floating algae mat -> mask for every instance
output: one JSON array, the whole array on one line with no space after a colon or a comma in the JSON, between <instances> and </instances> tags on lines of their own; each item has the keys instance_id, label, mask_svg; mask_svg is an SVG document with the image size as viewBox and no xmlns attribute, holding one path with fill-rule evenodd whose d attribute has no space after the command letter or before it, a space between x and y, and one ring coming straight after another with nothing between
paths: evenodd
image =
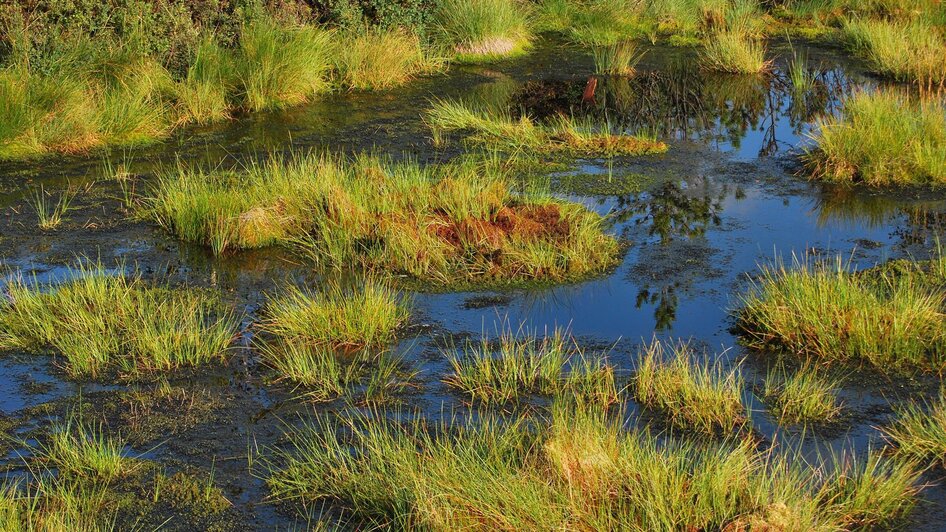
<instances>
[{"instance_id":1,"label":"floating algae mat","mask_svg":"<svg viewBox=\"0 0 946 532\"><path fill-rule=\"evenodd\" d=\"M928 131L923 143L903 137L902 158L863 157L860 144L843 159L817 139L836 139L844 120L871 112L844 106L854 98L896 101L919 98L919 87L878 78L872 63L852 62L839 47L766 41L767 72L759 75L720 74L704 69L700 48L634 43L643 52L626 75L598 75L594 55L565 29L555 36L483 26L465 28L452 19L450 36L431 34L431 46L464 62L382 91L348 90L377 58L354 49L324 64L305 104L246 115L224 99L230 120L175 126L165 142L139 148L0 163L0 421L5 474L0 484L0 529L58 530L476 529L502 530L939 528L946 519L946 490L940 485L946 453L943 386L946 198L935 188L877 188L919 167L918 184L936 183L938 124L903 123L899 131ZM652 31L699 44L703 23L687 29L668 18ZM719 30L758 18L711 12ZM490 55L504 42L516 42L516 54L487 64ZM562 12L587 34L598 19ZM412 42L374 34L343 41ZM535 16L551 26L555 11L545 2Z\"/></svg>"}]
</instances>

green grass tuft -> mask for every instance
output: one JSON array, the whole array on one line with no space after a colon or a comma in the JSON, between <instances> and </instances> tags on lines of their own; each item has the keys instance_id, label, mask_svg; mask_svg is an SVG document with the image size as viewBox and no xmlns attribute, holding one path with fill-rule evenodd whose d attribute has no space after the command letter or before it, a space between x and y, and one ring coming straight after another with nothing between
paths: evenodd
<instances>
[{"instance_id":1,"label":"green grass tuft","mask_svg":"<svg viewBox=\"0 0 946 532\"><path fill-rule=\"evenodd\" d=\"M837 418L841 410L837 396L841 384L839 380L829 378L812 366L805 365L788 375L784 367L775 368L767 374L764 384L763 395L774 417L782 423L790 424L831 422Z\"/></svg>"},{"instance_id":2,"label":"green grass tuft","mask_svg":"<svg viewBox=\"0 0 946 532\"><path fill-rule=\"evenodd\" d=\"M806 153L805 158L815 178L840 183L862 182L871 186L908 185L943 185L946 181L946 108L937 100L924 100L917 102L890 90L880 90L875 92L859 92L845 100L841 115L820 119L813 137L818 146Z\"/></svg>"},{"instance_id":3,"label":"green grass tuft","mask_svg":"<svg viewBox=\"0 0 946 532\"><path fill-rule=\"evenodd\" d=\"M750 529L822 530L866 526L885 526L909 512L916 500L918 472L909 462L892 461L875 452L860 460L837 459L818 466L808 465L798 452L759 451L751 439L718 444L671 441L660 443L646 431L625 427L601 408L556 405L549 424L528 424L523 417L505 420L488 415L431 426L420 421L403 425L367 414L344 418L340 425L320 419L289 432L290 449L277 449L268 465L268 482L275 498L308 505L334 501L351 511L354 518L376 526L441 530L566 530L650 529L669 530Z\"/></svg>"},{"instance_id":4,"label":"green grass tuft","mask_svg":"<svg viewBox=\"0 0 946 532\"><path fill-rule=\"evenodd\" d=\"M546 124L538 124L526 116L515 120L507 113L486 108L473 103L451 100L436 100L427 112L425 120L434 133L435 139L447 132L464 132L472 142L513 150L525 149L542 153L597 157L605 157L623 155L645 155L663 153L669 149L665 143L652 139L636 136L613 134L610 125L578 121L572 118L560 115Z\"/></svg>"},{"instance_id":5,"label":"green grass tuft","mask_svg":"<svg viewBox=\"0 0 946 532\"><path fill-rule=\"evenodd\" d=\"M460 353L455 349L444 352L454 371L444 379L448 384L472 398L485 404L510 402L532 394L565 397L572 399L610 404L616 402L618 397L613 369L602 361L604 357L589 357L578 347L574 339L558 328L552 334L539 339L529 336L518 338L510 331L505 331L496 343L485 338L478 343L468 342Z\"/></svg>"},{"instance_id":6,"label":"green grass tuft","mask_svg":"<svg viewBox=\"0 0 946 532\"><path fill-rule=\"evenodd\" d=\"M498 59L523 52L528 46L532 37L527 18L526 6L517 0L444 0L435 11L433 29L434 37L445 47L451 50L460 62L471 62Z\"/></svg>"},{"instance_id":7,"label":"green grass tuft","mask_svg":"<svg viewBox=\"0 0 946 532\"><path fill-rule=\"evenodd\" d=\"M388 31L367 31L348 38L335 54L334 61L339 81L343 87L359 90L382 90L402 85L417 75L433 72L441 69L445 62L425 50L417 36L406 32Z\"/></svg>"},{"instance_id":8,"label":"green grass tuft","mask_svg":"<svg viewBox=\"0 0 946 532\"><path fill-rule=\"evenodd\" d=\"M840 257L834 262L825 262L794 259L791 269L780 262L762 268L762 277L748 293L742 296L743 309L739 313L739 327L744 343L759 349L774 348L809 357L823 363L861 361L887 372L915 368L936 370L943 367L942 345L943 337L943 294L910 275L897 276L881 271L874 275L854 275Z\"/></svg>"},{"instance_id":9,"label":"green grass tuft","mask_svg":"<svg viewBox=\"0 0 946 532\"><path fill-rule=\"evenodd\" d=\"M689 346L685 344L675 344L668 347L656 340L644 348L639 357L633 383L634 398L643 406L656 409L665 414L673 425L706 433L730 432L747 422L746 411L742 401L744 381L738 368L726 370L721 362L697 361Z\"/></svg>"},{"instance_id":10,"label":"green grass tuft","mask_svg":"<svg viewBox=\"0 0 946 532\"><path fill-rule=\"evenodd\" d=\"M512 192L510 180L498 161L467 160L450 164L423 166L413 162L397 163L366 155L349 158L313 154L253 164L240 173L217 171L209 173L184 167L167 171L146 200L140 215L153 219L180 238L212 247L217 252L289 244L323 266L340 268L359 263L372 270L391 271L438 283L481 282L512 282L528 280L563 280L595 273L613 264L619 248L613 238L603 233L603 218L577 204L560 201L538 191L520 195Z\"/></svg>"},{"instance_id":11,"label":"green grass tuft","mask_svg":"<svg viewBox=\"0 0 946 532\"><path fill-rule=\"evenodd\" d=\"M755 39L744 34L735 32L722 32L711 35L708 39L702 53L701 62L704 68L716 71L737 74L758 74L768 71L771 66L771 61L765 59L765 47Z\"/></svg>"},{"instance_id":12,"label":"green grass tuft","mask_svg":"<svg viewBox=\"0 0 946 532\"><path fill-rule=\"evenodd\" d=\"M938 398L928 404L922 405L910 403L905 406L897 408L898 419L890 426L883 428L883 432L896 447L899 453L915 459L927 461L946 467L946 391L941 391Z\"/></svg>"},{"instance_id":13,"label":"green grass tuft","mask_svg":"<svg viewBox=\"0 0 946 532\"><path fill-rule=\"evenodd\" d=\"M8 299L0 307L0 347L39 353L51 348L67 360L66 369L73 377L98 378L107 370L116 370L128 377L199 365L223 358L235 334L239 321L230 311L222 310L214 295L204 291L150 286L139 278L111 274L100 264L81 264L68 274L67 281L47 287L39 286L35 280L16 278L8 286Z\"/></svg>"}]
</instances>

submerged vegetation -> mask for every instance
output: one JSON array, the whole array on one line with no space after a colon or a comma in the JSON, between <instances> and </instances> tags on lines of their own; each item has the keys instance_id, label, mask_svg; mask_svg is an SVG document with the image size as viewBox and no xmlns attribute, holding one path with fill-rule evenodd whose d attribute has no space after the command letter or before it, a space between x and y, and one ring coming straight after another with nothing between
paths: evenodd
<instances>
[{"instance_id":1,"label":"submerged vegetation","mask_svg":"<svg viewBox=\"0 0 946 532\"><path fill-rule=\"evenodd\" d=\"M743 308L739 312L739 329L746 344L760 349L774 348L806 356L823 363L859 361L885 371L916 369L938 371L944 367L943 346L943 326L942 257L938 256L930 262L916 266L909 265L901 269L883 267L856 273L839 257L834 261L794 260L790 268L779 261L763 268L761 277L750 291L742 297Z\"/></svg>"},{"instance_id":2,"label":"submerged vegetation","mask_svg":"<svg viewBox=\"0 0 946 532\"><path fill-rule=\"evenodd\" d=\"M435 139L441 139L443 133L457 132L466 133L471 142L513 150L523 149L541 153L589 156L645 155L667 152L667 144L650 138L612 133L609 124L597 124L577 121L561 114L547 124L539 124L525 116L515 119L510 114L461 101L437 100L427 112L426 121L433 131Z\"/></svg>"},{"instance_id":3,"label":"submerged vegetation","mask_svg":"<svg viewBox=\"0 0 946 532\"><path fill-rule=\"evenodd\" d=\"M357 416L334 423L319 420L290 432L291 449L277 451L267 480L276 498L307 504L337 500L364 522L396 528L421 527L436 530L688 529L731 529L779 527L789 529L840 529L887 524L910 511L915 503L919 472L912 463L892 460L872 451L864 460L808 465L802 457L756 449L749 439L719 443L672 441L662 444L643 429L626 428L599 408L554 406L549 426L528 424L524 418L506 421L491 417L454 423L451 427L426 427L418 422L404 426L370 416Z\"/></svg>"},{"instance_id":4,"label":"submerged vegetation","mask_svg":"<svg viewBox=\"0 0 946 532\"><path fill-rule=\"evenodd\" d=\"M221 360L235 335L239 321L233 313L223 308L215 294L206 290L153 286L137 276L127 276L119 272L111 272L99 264L80 264L61 282L48 287L40 286L36 279L14 278L7 286L7 297L0 307L0 348L40 353L49 349L66 360L65 370L73 377L99 378L108 370L132 378Z\"/></svg>"},{"instance_id":5,"label":"submerged vegetation","mask_svg":"<svg viewBox=\"0 0 946 532\"><path fill-rule=\"evenodd\" d=\"M617 241L603 232L603 218L580 205L562 201L533 188L518 194L498 161L467 160L448 164L422 166L413 162L395 162L364 154L353 158L311 154L252 164L239 173L182 167L167 170L141 208L141 215L154 220L181 239L208 245L217 253L280 244L290 245L322 265L341 268L355 263L438 283L485 282L512 282L526 280L568 280L598 272L612 265L618 253Z\"/></svg>"}]
</instances>

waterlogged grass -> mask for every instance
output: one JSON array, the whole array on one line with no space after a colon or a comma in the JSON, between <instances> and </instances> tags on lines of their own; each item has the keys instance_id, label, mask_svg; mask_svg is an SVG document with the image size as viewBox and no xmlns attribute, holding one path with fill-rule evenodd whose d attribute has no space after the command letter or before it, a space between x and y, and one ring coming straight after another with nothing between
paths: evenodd
<instances>
[{"instance_id":1,"label":"waterlogged grass","mask_svg":"<svg viewBox=\"0 0 946 532\"><path fill-rule=\"evenodd\" d=\"M375 416L357 415L334 424L323 418L289 432L290 449L278 449L269 465L268 482L275 498L304 504L339 503L365 524L402 529L459 530L558 530L659 529L663 530L762 529L817 530L886 525L909 512L916 500L918 472L912 463L892 460L875 451L860 460L840 459L813 466L794 454L759 450L749 439L721 443L668 441L661 443L644 430L626 428L599 409L556 406L549 424L528 424L524 419L502 420L488 416L431 427L419 422L398 425Z\"/></svg>"},{"instance_id":2,"label":"waterlogged grass","mask_svg":"<svg viewBox=\"0 0 946 532\"><path fill-rule=\"evenodd\" d=\"M334 283L322 291L313 293L293 285L285 289L278 295L268 301L260 327L265 332L289 340L330 347L339 350L354 350L385 345L393 341L396 331L408 320L409 312L407 304L401 301L393 290L382 282L369 280L360 287L347 290Z\"/></svg>"},{"instance_id":3,"label":"waterlogged grass","mask_svg":"<svg viewBox=\"0 0 946 532\"><path fill-rule=\"evenodd\" d=\"M333 89L376 90L400 85L417 75L438 70L442 63L431 50L425 50L417 36L399 31L340 32L316 26L290 26L263 19L244 26L235 47L225 47L208 34L193 47L184 72L172 72L134 43L86 37L69 38L42 68L23 60L13 61L0 69L0 158L14 158L46 153L75 153L106 145L135 145L160 140L182 124L218 121L242 112L281 108L306 103ZM23 54L11 53L13 59Z\"/></svg>"},{"instance_id":4,"label":"waterlogged grass","mask_svg":"<svg viewBox=\"0 0 946 532\"><path fill-rule=\"evenodd\" d=\"M323 292L311 293L293 286L286 289L267 303L259 328L267 340L258 344L265 360L276 372L278 376L304 388L306 397L322 401L333 400L362 387L367 401L379 401L404 388L411 377L399 359L386 350L408 318L409 309L389 287L376 281L368 281L357 289L345 290L334 284Z\"/></svg>"},{"instance_id":5,"label":"waterlogged grass","mask_svg":"<svg viewBox=\"0 0 946 532\"><path fill-rule=\"evenodd\" d=\"M804 155L815 178L840 183L862 182L872 186L907 185L943 185L946 181L946 107L937 99L924 99L918 102L892 91L881 90L874 92L858 92L846 100L841 115L820 119L813 137L818 146Z\"/></svg>"},{"instance_id":6,"label":"waterlogged grass","mask_svg":"<svg viewBox=\"0 0 946 532\"><path fill-rule=\"evenodd\" d=\"M625 40L612 44L592 47L592 55L596 73L612 75L629 75L634 74L637 65L643 57L644 53L636 42L631 40Z\"/></svg>"},{"instance_id":7,"label":"waterlogged grass","mask_svg":"<svg viewBox=\"0 0 946 532\"><path fill-rule=\"evenodd\" d=\"M444 47L452 51L460 62L471 62L492 60L522 53L529 46L532 36L527 11L527 6L517 0L443 0L435 11L433 31L435 39Z\"/></svg>"},{"instance_id":8,"label":"waterlogged grass","mask_svg":"<svg viewBox=\"0 0 946 532\"><path fill-rule=\"evenodd\" d=\"M123 455L124 443L120 440L107 437L100 429L71 417L65 424L52 427L49 442L34 447L27 464L30 473L27 477L0 483L0 529L13 532L78 530L93 532L118 530L117 509L109 497L108 487L118 479L128 475L137 468L136 461Z\"/></svg>"},{"instance_id":9,"label":"waterlogged grass","mask_svg":"<svg viewBox=\"0 0 946 532\"><path fill-rule=\"evenodd\" d=\"M773 415L780 423L793 424L826 423L837 419L841 411L838 395L841 384L839 380L828 377L815 367L810 365L805 365L790 373L783 367L774 368L767 374L763 386L763 395Z\"/></svg>"},{"instance_id":10,"label":"waterlogged grass","mask_svg":"<svg viewBox=\"0 0 946 532\"><path fill-rule=\"evenodd\" d=\"M0 347L34 353L52 352L65 358L65 370L76 378L100 378L107 370L130 378L213 362L223 358L236 332L239 321L232 313L223 309L213 293L192 289L177 289L150 285L136 276L113 275L100 265L81 264L67 275L66 281L49 286L40 286L35 279L16 278L7 285L7 298L0 307Z\"/></svg>"},{"instance_id":11,"label":"waterlogged grass","mask_svg":"<svg viewBox=\"0 0 946 532\"><path fill-rule=\"evenodd\" d=\"M69 187L59 193L58 197L53 200L53 196L46 192L44 188L40 187L34 194L30 202L37 216L37 224L40 229L47 230L55 229L66 220L66 215L72 208L72 203L77 193L73 188Z\"/></svg>"},{"instance_id":12,"label":"waterlogged grass","mask_svg":"<svg viewBox=\"0 0 946 532\"><path fill-rule=\"evenodd\" d=\"M587 356L578 346L575 339L562 330L557 330L541 339L530 336L517 337L510 331L505 331L495 343L484 337L479 343L468 342L462 350L452 349L444 352L454 372L445 379L447 384L473 399L485 404L510 402L529 395L559 396L581 401L607 404L616 403L618 396L613 368L606 364L603 356Z\"/></svg>"},{"instance_id":13,"label":"waterlogged grass","mask_svg":"<svg viewBox=\"0 0 946 532\"><path fill-rule=\"evenodd\" d=\"M941 87L946 83L946 41L943 37L943 29L921 19L898 21L862 19L854 19L844 22L843 31L847 42L852 51L867 60L873 70L880 74L899 80L918 84L921 88L930 89Z\"/></svg>"},{"instance_id":14,"label":"waterlogged grass","mask_svg":"<svg viewBox=\"0 0 946 532\"><path fill-rule=\"evenodd\" d=\"M613 264L619 250L615 239L603 233L603 218L579 205L558 200L538 190L514 194L509 178L498 162L469 160L449 164L422 166L413 162L396 163L366 154L352 158L310 154L251 165L239 173L180 167L167 171L145 200L140 215L154 220L181 239L210 246L216 253L287 243L322 266L342 268L358 263L372 270L391 271L434 283L505 282L573 279L601 271Z\"/></svg>"},{"instance_id":15,"label":"waterlogged grass","mask_svg":"<svg viewBox=\"0 0 946 532\"><path fill-rule=\"evenodd\" d=\"M730 432L744 424L747 420L742 395L745 384L738 367L727 370L721 361L699 360L688 345L680 343L667 346L656 340L644 347L639 357L632 386L635 399L643 406L654 409L666 415L672 425L705 433Z\"/></svg>"},{"instance_id":16,"label":"waterlogged grass","mask_svg":"<svg viewBox=\"0 0 946 532\"><path fill-rule=\"evenodd\" d=\"M946 391L941 391L938 398L926 404L910 403L897 409L897 420L891 425L882 429L886 436L896 447L899 453L916 459L925 461L942 466L946 466Z\"/></svg>"},{"instance_id":17,"label":"waterlogged grass","mask_svg":"<svg viewBox=\"0 0 946 532\"><path fill-rule=\"evenodd\" d=\"M427 112L425 119L434 133L434 139L441 139L444 133L459 132L465 134L468 140L475 143L512 150L525 150L542 153L601 157L623 155L643 155L663 153L669 149L665 143L640 136L613 134L608 124L583 123L567 116L559 116L546 124L539 124L525 116L515 119L510 114L467 102L452 100L436 100Z\"/></svg>"},{"instance_id":18,"label":"waterlogged grass","mask_svg":"<svg viewBox=\"0 0 946 532\"><path fill-rule=\"evenodd\" d=\"M771 61L765 59L765 47L758 40L750 36L736 32L722 32L708 37L701 55L701 63L704 68L711 70L735 74L759 74L768 70L771 66Z\"/></svg>"},{"instance_id":19,"label":"waterlogged grass","mask_svg":"<svg viewBox=\"0 0 946 532\"><path fill-rule=\"evenodd\" d=\"M745 344L760 349L777 349L809 357L822 363L862 362L884 371L916 369L939 370L943 368L943 294L934 281L942 258L931 261L925 274L907 272L897 273L882 269L856 275L840 257L833 261L816 261L794 258L790 267L778 260L774 265L762 267L761 277L743 297L738 326Z\"/></svg>"}]
</instances>

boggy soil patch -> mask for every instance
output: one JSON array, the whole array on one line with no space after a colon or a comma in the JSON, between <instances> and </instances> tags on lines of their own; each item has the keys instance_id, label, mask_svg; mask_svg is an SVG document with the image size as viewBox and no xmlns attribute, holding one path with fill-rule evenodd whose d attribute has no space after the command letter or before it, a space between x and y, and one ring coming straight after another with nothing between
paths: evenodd
<instances>
[{"instance_id":1,"label":"boggy soil patch","mask_svg":"<svg viewBox=\"0 0 946 532\"><path fill-rule=\"evenodd\" d=\"M424 166L411 162L395 163L365 154L349 159L326 155L309 154L252 165L240 173L181 168L166 173L141 204L139 215L154 220L182 239L208 245L217 253L281 244L289 246L321 266L334 267L361 264L368 269L398 273L434 284L493 283L570 280L601 271L614 264L619 250L616 240L604 233L604 218L578 204L554 199L545 191L534 188L514 193L508 173L497 161L466 159L448 164Z\"/></svg>"}]
</instances>

